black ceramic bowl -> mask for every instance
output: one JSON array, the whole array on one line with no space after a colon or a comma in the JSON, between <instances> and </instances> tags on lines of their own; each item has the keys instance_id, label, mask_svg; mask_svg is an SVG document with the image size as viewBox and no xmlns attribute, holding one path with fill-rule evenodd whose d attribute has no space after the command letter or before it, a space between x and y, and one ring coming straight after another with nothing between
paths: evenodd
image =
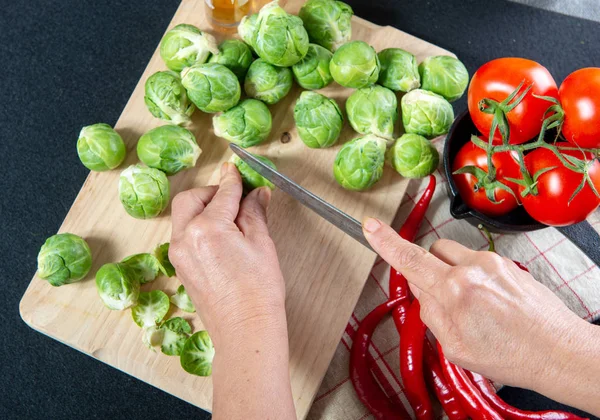
<instances>
[{"instance_id":1,"label":"black ceramic bowl","mask_svg":"<svg viewBox=\"0 0 600 420\"><path fill-rule=\"evenodd\" d=\"M541 229L547 226L537 222L528 215L522 206L505 215L494 218L489 217L475 210L468 208L460 196L457 188L452 176L452 163L455 157L462 146L470 141L471 136L479 134L473 123L468 111L464 111L454 122L447 136L443 154L443 160L445 172L448 182L448 191L451 201L450 211L453 217L457 219L464 219L475 225L482 223L484 225L497 232L516 232L531 231Z\"/></svg>"}]
</instances>

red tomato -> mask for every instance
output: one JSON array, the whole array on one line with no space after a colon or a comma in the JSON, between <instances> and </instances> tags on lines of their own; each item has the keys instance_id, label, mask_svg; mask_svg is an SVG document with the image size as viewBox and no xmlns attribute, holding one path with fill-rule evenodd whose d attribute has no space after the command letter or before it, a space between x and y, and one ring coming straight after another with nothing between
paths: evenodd
<instances>
[{"instance_id":1,"label":"red tomato","mask_svg":"<svg viewBox=\"0 0 600 420\"><path fill-rule=\"evenodd\" d=\"M568 76L563 82L560 88L559 93L560 102L565 114L564 120L562 128L562 133L566 140L571 143L583 148L600 148L600 68L586 68L577 71Z\"/></svg>"},{"instance_id":2,"label":"red tomato","mask_svg":"<svg viewBox=\"0 0 600 420\"><path fill-rule=\"evenodd\" d=\"M528 195L521 198L525 209L536 221L552 226L565 226L584 221L600 204L600 200L587 183L580 192L569 202L570 198L582 181L583 174L574 172L564 166L552 151L542 148L538 148L525 156L526 166L532 176L542 169L552 167L556 168L542 174L538 177L537 195ZM589 175L597 191L600 191L600 163L595 159L589 170ZM582 151L567 151L563 150L562 153L581 159L585 158ZM592 160L593 156L587 152L587 159ZM521 191L525 188L520 186Z\"/></svg>"},{"instance_id":3,"label":"red tomato","mask_svg":"<svg viewBox=\"0 0 600 420\"><path fill-rule=\"evenodd\" d=\"M506 214L518 206L517 199L509 192L500 188L494 188L494 197L498 203L491 202L486 195L485 189L478 186L479 180L472 174L466 173L464 174L454 174L453 178L461 196L467 206L489 216L494 217ZM511 188L517 194L519 186L512 182L505 180L505 177L520 179L521 175L516 152L501 152L493 154L492 161L497 170L496 179ZM488 173L487 152L469 141L459 151L453 163L453 172L465 166L475 166Z\"/></svg>"},{"instance_id":4,"label":"red tomato","mask_svg":"<svg viewBox=\"0 0 600 420\"><path fill-rule=\"evenodd\" d=\"M558 91L556 83L546 68L531 60L520 58L501 58L489 62L481 67L474 75L471 81L468 92L468 106L470 114L476 127L487 138L489 135L494 115L485 113L480 110L480 100L487 98L501 103L525 80L525 84L521 92L529 85L534 85L516 108L507 113L510 130L510 144L520 144L526 142L537 136L540 132L545 113L552 104L547 101L535 98L533 94L558 98ZM501 136L497 130L495 136L497 143L501 143Z\"/></svg>"}]
</instances>

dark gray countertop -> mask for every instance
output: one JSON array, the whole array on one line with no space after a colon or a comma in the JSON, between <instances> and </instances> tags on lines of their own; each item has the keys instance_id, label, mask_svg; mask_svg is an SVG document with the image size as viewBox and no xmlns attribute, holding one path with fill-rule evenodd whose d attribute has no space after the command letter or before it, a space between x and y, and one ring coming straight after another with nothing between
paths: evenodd
<instances>
[{"instance_id":1,"label":"dark gray countertop","mask_svg":"<svg viewBox=\"0 0 600 420\"><path fill-rule=\"evenodd\" d=\"M0 148L2 198L0 205L0 254L2 258L2 291L0 297L0 378L3 382L0 397L0 419L128 419L203 418L202 411L36 332L27 327L19 317L18 303L36 268L36 255L45 238L56 232L88 173L78 160L74 145L81 126L100 121L115 123L178 5L178 0L133 1L33 0L5 0L0 2ZM392 25L454 52L464 61L471 73L481 64L495 57L512 55L533 58L547 66L559 82L574 69L600 64L600 24L534 9L502 0L435 0L421 1L399 0L349 0L357 15L379 24ZM558 405L529 392L506 388L501 395L510 403L528 409L552 408ZM457 103L457 110L465 107L463 100Z\"/></svg>"}]
</instances>

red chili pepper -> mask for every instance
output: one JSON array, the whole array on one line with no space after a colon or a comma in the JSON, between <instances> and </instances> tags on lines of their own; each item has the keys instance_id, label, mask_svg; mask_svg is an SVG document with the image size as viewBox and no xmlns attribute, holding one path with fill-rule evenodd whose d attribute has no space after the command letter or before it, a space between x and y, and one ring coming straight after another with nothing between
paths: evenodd
<instances>
[{"instance_id":1,"label":"red chili pepper","mask_svg":"<svg viewBox=\"0 0 600 420\"><path fill-rule=\"evenodd\" d=\"M405 390L405 394L415 413L416 419L427 420L433 420L433 409L424 378L423 371L423 347L427 328L420 318L420 305L418 300L414 300L407 313L405 322L401 329L400 352L400 371Z\"/></svg>"},{"instance_id":2,"label":"red chili pepper","mask_svg":"<svg viewBox=\"0 0 600 420\"><path fill-rule=\"evenodd\" d=\"M445 377L452 386L462 407L471 418L475 420L503 420L503 418L499 413L495 411L471 381L463 369L447 360L444 355L441 346L438 341L437 347L440 361Z\"/></svg>"},{"instance_id":3,"label":"red chili pepper","mask_svg":"<svg viewBox=\"0 0 600 420\"><path fill-rule=\"evenodd\" d=\"M485 398L495 410L508 420L582 420L583 418L573 414L561 411L544 411L536 412L520 410L506 403L496 394L496 390L488 379L474 372L467 371L467 373Z\"/></svg>"},{"instance_id":4,"label":"red chili pepper","mask_svg":"<svg viewBox=\"0 0 600 420\"><path fill-rule=\"evenodd\" d=\"M383 391L373 377L367 363L368 357L368 349L371 342L371 337L375 329L385 316L397 305L405 298L396 298L389 301L378 306L363 319L359 326L353 341L350 357L350 377L355 390L360 400L371 412L378 419L384 420L399 419L411 419L403 406L394 404Z\"/></svg>"},{"instance_id":5,"label":"red chili pepper","mask_svg":"<svg viewBox=\"0 0 600 420\"><path fill-rule=\"evenodd\" d=\"M484 233L489 244L488 251L496 253L495 246L493 239L490 232L489 231L486 227L479 223L478 228L478 229ZM529 272L528 268L526 267L521 263L513 260L513 261L520 269L524 271Z\"/></svg>"},{"instance_id":6,"label":"red chili pepper","mask_svg":"<svg viewBox=\"0 0 600 420\"><path fill-rule=\"evenodd\" d=\"M457 399L454 391L449 385L443 373L441 365L436 352L430 341L425 336L424 345L424 359L428 369L425 370L426 379L431 387L434 391L444 411L450 420L465 420L468 418Z\"/></svg>"}]
</instances>

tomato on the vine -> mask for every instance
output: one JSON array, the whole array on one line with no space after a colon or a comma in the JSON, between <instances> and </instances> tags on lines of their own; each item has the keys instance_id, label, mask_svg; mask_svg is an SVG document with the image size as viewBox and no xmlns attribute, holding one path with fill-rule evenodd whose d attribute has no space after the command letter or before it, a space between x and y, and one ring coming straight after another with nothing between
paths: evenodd
<instances>
[{"instance_id":1,"label":"tomato on the vine","mask_svg":"<svg viewBox=\"0 0 600 420\"><path fill-rule=\"evenodd\" d=\"M488 137L492 126L494 114L487 113L482 110L482 100L487 99L494 101L502 107L504 101L524 83L518 94L525 92L528 86L532 87L515 108L505 113L510 131L510 144L519 144L529 141L540 133L545 114L551 104L546 100L537 98L532 95L558 98L558 89L555 81L547 69L535 61L521 58L500 58L489 62L482 66L474 75L471 81L468 92L468 108L474 124L484 137ZM502 137L497 130L495 136L495 142L501 143Z\"/></svg>"},{"instance_id":2,"label":"tomato on the vine","mask_svg":"<svg viewBox=\"0 0 600 420\"><path fill-rule=\"evenodd\" d=\"M584 180L584 174L569 170L552 151L545 148L538 148L525 156L525 164L532 177L542 169L554 168L540 174L535 185L535 195L531 193L521 198L525 210L537 221L552 226L565 226L584 221L600 204L600 200L587 182L577 194L573 195ZM594 186L596 191L600 191L600 162L590 153L585 154L578 150L561 150L561 154L571 156L583 161L588 161L588 171L589 180ZM521 186L520 191L524 190L526 186Z\"/></svg>"},{"instance_id":3,"label":"tomato on the vine","mask_svg":"<svg viewBox=\"0 0 600 420\"><path fill-rule=\"evenodd\" d=\"M564 120L562 126L562 133L567 141L582 148L600 148L600 68L585 68L574 72L563 81L559 91L559 99L564 115Z\"/></svg>"},{"instance_id":4,"label":"tomato on the vine","mask_svg":"<svg viewBox=\"0 0 600 420\"><path fill-rule=\"evenodd\" d=\"M460 149L453 162L453 179L463 200L467 206L491 217L501 216L518 207L517 195L519 186L505 178L521 179L521 175L516 152L504 152L494 153L492 157L492 163L496 169L495 183L486 185L485 177L489 172L486 150L481 148L470 141ZM480 169L483 176L478 177L472 173L454 173L464 167L474 167ZM487 195L488 189L493 189L493 195L496 203L492 202ZM500 182L509 188L501 188ZM512 194L508 189L513 190Z\"/></svg>"}]
</instances>

